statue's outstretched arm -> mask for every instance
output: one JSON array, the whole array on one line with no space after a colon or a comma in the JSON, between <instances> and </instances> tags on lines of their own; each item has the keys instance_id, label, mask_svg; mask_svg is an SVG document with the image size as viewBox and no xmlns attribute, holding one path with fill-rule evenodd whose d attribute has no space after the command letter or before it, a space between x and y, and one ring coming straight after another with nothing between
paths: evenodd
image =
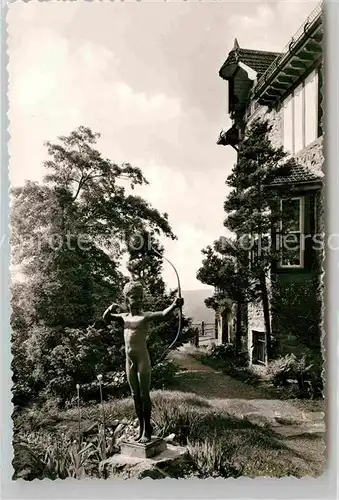
<instances>
[{"instance_id":1,"label":"statue's outstretched arm","mask_svg":"<svg viewBox=\"0 0 339 500\"><path fill-rule=\"evenodd\" d=\"M102 317L104 321L119 321L123 320L123 318L124 314L120 314L116 312L117 306L118 308L117 304L111 304L104 312Z\"/></svg>"},{"instance_id":2,"label":"statue's outstretched arm","mask_svg":"<svg viewBox=\"0 0 339 500\"><path fill-rule=\"evenodd\" d=\"M183 303L183 299L179 298L177 298L169 307L162 311L150 312L145 313L145 319L149 320L153 320L163 318L170 314L173 311L177 308L178 308L182 307Z\"/></svg>"}]
</instances>

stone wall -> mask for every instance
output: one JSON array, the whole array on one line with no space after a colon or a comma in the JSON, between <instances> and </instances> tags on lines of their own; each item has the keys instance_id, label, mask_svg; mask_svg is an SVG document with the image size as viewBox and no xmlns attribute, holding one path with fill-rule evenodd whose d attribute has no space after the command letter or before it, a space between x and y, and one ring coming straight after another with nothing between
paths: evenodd
<instances>
[{"instance_id":1,"label":"stone wall","mask_svg":"<svg viewBox=\"0 0 339 500\"><path fill-rule=\"evenodd\" d=\"M221 315L218 313L216 313L217 325L217 334L216 343L217 345L221 345L222 343L222 337L223 323Z\"/></svg>"},{"instance_id":2,"label":"stone wall","mask_svg":"<svg viewBox=\"0 0 339 500\"><path fill-rule=\"evenodd\" d=\"M220 311L216 312L217 326L217 334L216 345L220 345L224 343L224 338L225 329L228 333L228 342L232 341L234 338L233 324L234 320L234 316L233 307L232 308L232 312L224 313Z\"/></svg>"},{"instance_id":3,"label":"stone wall","mask_svg":"<svg viewBox=\"0 0 339 500\"><path fill-rule=\"evenodd\" d=\"M279 107L275 110L269 111L267 107L261 105L249 118L247 122L248 127L255 119L260 118L267 119L272 127L270 135L270 140L275 147L283 146L283 108ZM320 136L314 141L294 156L297 163L308 167L313 172L318 173L323 171L324 156L323 153L323 136Z\"/></svg>"},{"instance_id":4,"label":"stone wall","mask_svg":"<svg viewBox=\"0 0 339 500\"><path fill-rule=\"evenodd\" d=\"M260 106L249 118L247 122L246 126L248 126L256 119L260 118L268 120L272 127L270 135L270 139L274 147L279 147L283 145L283 113L281 108L270 110L265 106Z\"/></svg>"},{"instance_id":5,"label":"stone wall","mask_svg":"<svg viewBox=\"0 0 339 500\"><path fill-rule=\"evenodd\" d=\"M304 165L308 167L312 172L319 173L323 171L324 156L323 155L323 136L320 136L314 141L309 145L301 151L295 155L295 159L298 164Z\"/></svg>"}]
</instances>

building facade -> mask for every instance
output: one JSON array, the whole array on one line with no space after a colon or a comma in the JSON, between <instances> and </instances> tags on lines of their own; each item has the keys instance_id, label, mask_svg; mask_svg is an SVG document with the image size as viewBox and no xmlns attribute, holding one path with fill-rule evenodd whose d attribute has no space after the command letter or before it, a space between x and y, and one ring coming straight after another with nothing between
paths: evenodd
<instances>
[{"instance_id":1,"label":"building facade","mask_svg":"<svg viewBox=\"0 0 339 500\"><path fill-rule=\"evenodd\" d=\"M272 333L281 353L295 352L306 347L319 349L321 325L321 301L319 302L321 287L322 240L324 231L323 210L323 177L324 173L323 142L323 59L322 55L323 25L322 8L320 4L309 16L281 53L245 49L241 48L237 39L218 75L228 83L228 111L233 127L221 133L217 143L237 149L249 125L257 118L267 119L272 127L270 138L274 146L282 146L288 155L287 160L292 166L286 175L275 179L276 188L289 183L294 195L288 200L281 199L281 210L284 211L284 204L289 203L288 210L293 210L293 223L289 230L299 244L291 250L283 248L278 262L272 267L270 280ZM251 363L265 364L267 360L265 324L261 305L250 304L246 316L247 345ZM312 314L307 313L307 307L312 308ZM297 326L304 331L298 335ZM231 324L229 316L227 322Z\"/></svg>"}]
</instances>

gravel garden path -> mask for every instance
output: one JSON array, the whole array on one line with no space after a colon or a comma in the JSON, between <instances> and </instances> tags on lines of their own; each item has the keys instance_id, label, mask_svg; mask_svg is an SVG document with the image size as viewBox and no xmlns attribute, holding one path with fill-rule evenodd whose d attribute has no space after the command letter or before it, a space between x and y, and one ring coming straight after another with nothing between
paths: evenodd
<instances>
[{"instance_id":1,"label":"gravel garden path","mask_svg":"<svg viewBox=\"0 0 339 500\"><path fill-rule=\"evenodd\" d=\"M246 418L256 423L267 424L273 427L275 431L288 439L308 438L314 442L318 440L323 441L325 430L324 412L320 411L307 411L287 400L273 399L264 392L261 388L244 383L203 364L189 354L189 348L184 346L172 352L170 357L181 369L178 375L178 389L185 392L193 392L202 397L206 398L208 402L217 408L239 417Z\"/></svg>"}]
</instances>

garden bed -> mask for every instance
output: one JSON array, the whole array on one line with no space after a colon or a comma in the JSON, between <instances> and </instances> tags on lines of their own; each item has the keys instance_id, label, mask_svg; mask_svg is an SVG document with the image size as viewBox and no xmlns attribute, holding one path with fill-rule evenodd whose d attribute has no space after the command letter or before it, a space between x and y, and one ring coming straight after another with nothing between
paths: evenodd
<instances>
[{"instance_id":1,"label":"garden bed","mask_svg":"<svg viewBox=\"0 0 339 500\"><path fill-rule=\"evenodd\" d=\"M187 446L192 466L184 472L187 476L204 478L208 477L271 476L282 477L289 474L298 477L306 475L314 476L322 473L319 463L314 464L300 456L297 451L291 450L283 438L267 425L257 425L246 419L229 415L225 410L215 408L204 399L192 393L159 390L152 393L154 430L160 436L175 435L175 445ZM80 427L83 438L82 448L91 445L87 452L82 453L81 472L75 468L79 457L73 444L78 434L78 413L76 407L55 415L46 415L38 414L27 419L18 415L15 422L15 454L14 465L16 472L15 477L21 476L26 479L49 477L76 477L80 473L86 476L99 477L99 463L103 458L102 438L100 443L100 433L92 425L102 422L102 408L98 405L82 407ZM133 426L134 418L133 404L131 398L106 402L104 406L107 433L112 438L117 428ZM71 449L74 456L73 461L61 459L70 454ZM26 441L25 454L19 442ZM112 446L109 453L114 454L118 449ZM49 449L49 454L46 462L46 453ZM91 424L93 428L88 432Z\"/></svg>"}]
</instances>

